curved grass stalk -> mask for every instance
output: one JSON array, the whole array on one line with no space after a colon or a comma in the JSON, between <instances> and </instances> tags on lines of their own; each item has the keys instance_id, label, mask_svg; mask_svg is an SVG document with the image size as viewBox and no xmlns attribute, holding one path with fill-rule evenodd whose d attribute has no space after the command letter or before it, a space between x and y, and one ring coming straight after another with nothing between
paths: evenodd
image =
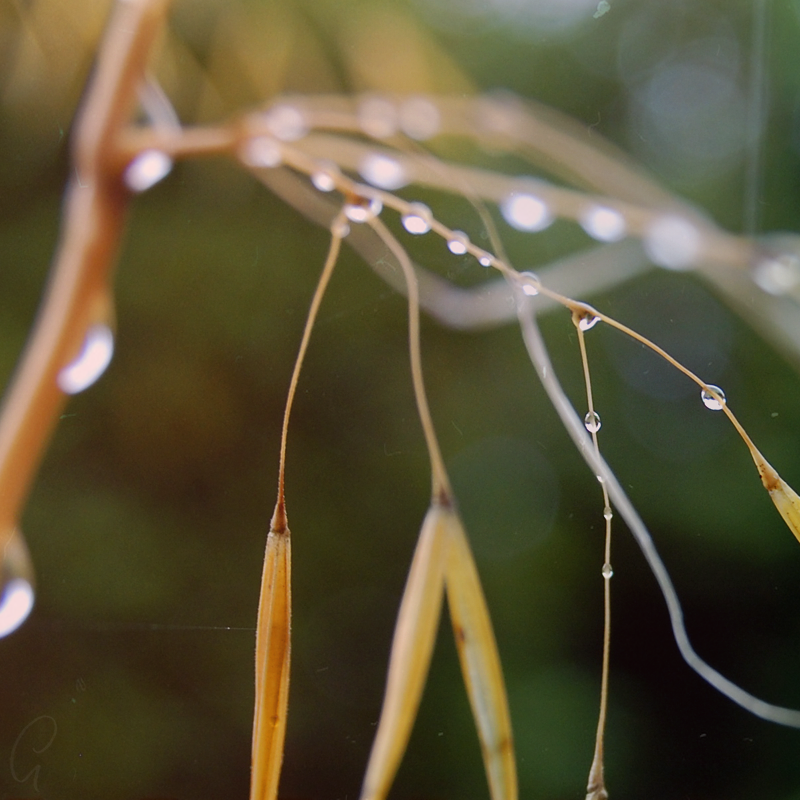
<instances>
[{"instance_id":1,"label":"curved grass stalk","mask_svg":"<svg viewBox=\"0 0 800 800\"><path fill-rule=\"evenodd\" d=\"M604 532L604 561L602 571L604 585L603 640L600 699L595 742L595 748L588 778L586 800L607 800L608 796L605 781L605 765L604 760L606 723L607 719L611 631L611 608L610 583L613 572L611 565L611 535L613 514L607 489L605 483L601 483L603 500ZM590 372L584 333L584 322L587 318L573 310L572 321L576 328L586 391L588 412L586 425L591 437L595 455L600 456L598 439L599 419L595 411Z\"/></svg>"},{"instance_id":2,"label":"curved grass stalk","mask_svg":"<svg viewBox=\"0 0 800 800\"><path fill-rule=\"evenodd\" d=\"M254 720L252 742L250 800L276 800L283 756L287 720L291 653L291 535L288 525L285 498L285 470L289 421L301 369L319 309L339 255L342 236L347 230L341 214L332 224L330 248L310 306L289 386L282 425L277 499L267 540L259 602L256 633Z\"/></svg>"},{"instance_id":3,"label":"curved grass stalk","mask_svg":"<svg viewBox=\"0 0 800 800\"><path fill-rule=\"evenodd\" d=\"M566 429L585 461L606 487L611 501L630 529L658 583L667 605L674 637L683 658L689 666L718 691L753 714L766 720L791 727L800 728L800 711L775 705L760 699L742 689L705 662L692 647L685 627L681 605L671 579L649 531L614 474L600 455L596 453L581 421L561 387L538 328L529 298L520 289L517 293L519 319L525 346L548 396Z\"/></svg>"},{"instance_id":4,"label":"curved grass stalk","mask_svg":"<svg viewBox=\"0 0 800 800\"><path fill-rule=\"evenodd\" d=\"M407 285L409 316L409 345L414 392L430 458L432 478L432 501L421 531L403 597L392 644L384 702L361 793L361 800L383 800L386 796L407 745L430 664L441 608L442 593L445 587L465 684L479 735L492 800L518 800L517 775L507 697L497 647L475 564L455 505L427 401L421 365L419 329L419 292L413 266L404 249L381 221L374 218L368 222L401 266Z\"/></svg>"}]
</instances>

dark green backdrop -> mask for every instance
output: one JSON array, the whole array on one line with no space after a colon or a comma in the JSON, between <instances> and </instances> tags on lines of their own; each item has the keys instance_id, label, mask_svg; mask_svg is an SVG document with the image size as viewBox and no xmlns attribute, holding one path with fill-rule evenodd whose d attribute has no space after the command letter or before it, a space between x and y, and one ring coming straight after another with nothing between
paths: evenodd
<instances>
[{"instance_id":1,"label":"dark green backdrop","mask_svg":"<svg viewBox=\"0 0 800 800\"><path fill-rule=\"evenodd\" d=\"M280 420L291 366L328 237L231 165L181 165L165 182L137 201L117 278L118 340L114 363L96 387L69 402L22 519L37 569L38 605L26 627L0 644L0 798L228 800L247 796L255 613L264 543L274 499ZM282 797L343 799L357 796L379 709L394 615L430 490L426 456L409 386L405 304L347 249L325 300L299 388L289 443L288 499L295 567L293 673ZM452 332L424 322L424 363L434 414L485 585L507 676L524 799L582 798L591 757L599 687L601 630L602 501L596 485L547 405L514 327L478 334ZM270 80L301 90L347 90L363 86L350 70L358 21L387 11L409 27L396 33L451 58L479 89L502 87L564 109L643 159L669 187L688 196L728 228L742 227L745 190L743 151L711 170L650 151L636 111L637 92L658 64L695 58L733 70L746 105L753 37L752 9L745 2L616 2L597 19L586 6L580 24L561 35L517 17L481 16L467 4L320 2L277 3L181 3L173 22L179 41L163 80L184 89L177 106L184 119L205 118L257 101ZM703 409L696 392L619 336L598 326L588 335L604 451L647 520L685 603L688 628L700 653L731 678L768 700L800 708L800 548L767 500L746 450L723 418ZM759 721L713 692L678 659L664 604L638 550L620 523L614 545L614 616L607 777L613 799L800 799L800 734ZM56 236L71 114L89 66L97 24L78 2L66 19L57 4L4 2L0 64L0 380L10 376L36 309ZM765 454L789 482L800 486L800 381L796 369L691 276L655 272L591 301L659 341L726 390L730 403ZM464 800L487 797L478 748L448 626L443 625L422 710L392 796ZM765 51L769 112L760 176L759 228L798 230L800 5L771 2ZM577 404L582 394L575 334L565 312L543 318L545 334ZM550 239L509 241L518 264L535 268L586 237L560 228ZM483 277L473 261L442 256L442 246L426 265L467 283ZM212 100L198 88L201 66L216 82ZM422 73L443 76L445 68L431 56ZM281 47L285 73L267 76Z\"/></svg>"}]
</instances>

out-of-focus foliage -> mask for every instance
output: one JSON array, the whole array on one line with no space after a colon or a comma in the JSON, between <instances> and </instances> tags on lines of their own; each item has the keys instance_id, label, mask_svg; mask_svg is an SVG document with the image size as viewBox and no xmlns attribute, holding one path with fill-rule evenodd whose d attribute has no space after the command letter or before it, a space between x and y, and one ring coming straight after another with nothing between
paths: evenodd
<instances>
[{"instance_id":1,"label":"out-of-focus foliage","mask_svg":"<svg viewBox=\"0 0 800 800\"><path fill-rule=\"evenodd\" d=\"M23 630L0 643L0 797L244 798L248 781L254 627L261 563L276 479L279 426L291 365L328 238L228 163L182 164L169 179L136 202L117 280L118 348L111 369L98 385L69 404L22 520L38 572L38 606ZM283 91L344 92L368 89L457 93L503 88L556 105L616 142L728 228L742 226L746 159L758 158L760 228L798 230L800 5L767 3L767 46L755 59L766 71L770 115L753 139L752 10L746 2L627 2L612 0L606 13L587 3L520 3L183 0L176 7L153 68L185 123L217 119ZM430 486L409 379L405 303L349 252L335 274L308 356L290 432L287 489L295 559L294 668L282 796L340 798L356 794L377 720L393 620ZM423 354L432 407L482 574L507 675L524 798L582 797L592 750L600 676L602 496L547 406L514 327L481 334L454 333L425 323ZM772 701L800 708L800 550L764 495L746 451L725 420L703 408L695 389L631 343L598 325L588 336L603 449L650 524L686 605L687 624L701 655L747 688ZM607 777L613 798L800 798L799 734L756 720L713 693L679 660L655 583L620 525L614 543L612 672ZM35 313L56 237L70 123L108 7L96 0L0 2L0 378L9 378ZM661 344L719 386L766 456L795 487L800 484L798 374L692 276L655 273L591 301ZM394 797L485 798L478 748L450 637L443 635ZM545 333L576 404L582 397L576 341L566 312L545 318ZM535 269L574 245L577 232L508 238L515 264ZM480 267L437 250L427 265L458 281L473 282Z\"/></svg>"}]
</instances>

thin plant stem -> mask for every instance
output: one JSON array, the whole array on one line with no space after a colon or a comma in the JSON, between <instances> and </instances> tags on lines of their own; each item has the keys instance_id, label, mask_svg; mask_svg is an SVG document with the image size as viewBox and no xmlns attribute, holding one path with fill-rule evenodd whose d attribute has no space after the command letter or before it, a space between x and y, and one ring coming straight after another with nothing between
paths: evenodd
<instances>
[{"instance_id":1,"label":"thin plant stem","mask_svg":"<svg viewBox=\"0 0 800 800\"><path fill-rule=\"evenodd\" d=\"M340 213L331 225L331 239L328 253L311 302L289 386L284 412L281 433L277 500L271 527L279 529L286 524L285 493L285 478L286 456L289 422L300 374L305 356L320 306L339 256L345 222L344 214Z\"/></svg>"},{"instance_id":2,"label":"thin plant stem","mask_svg":"<svg viewBox=\"0 0 800 800\"><path fill-rule=\"evenodd\" d=\"M772 722L800 729L800 711L775 705L762 700L747 692L725 677L701 658L690 643L684 622L681 604L669 574L656 548L651 534L616 477L601 455L595 453L582 421L578 416L560 384L538 327L529 297L518 290L516 295L518 316L525 346L548 397L582 456L594 473L606 486L610 499L628 526L657 581L667 605L674 638L684 661L707 682L731 700L755 715Z\"/></svg>"},{"instance_id":3,"label":"thin plant stem","mask_svg":"<svg viewBox=\"0 0 800 800\"><path fill-rule=\"evenodd\" d=\"M379 218L372 218L369 223L397 260L401 267L407 284L408 297L409 347L413 388L417 407L430 459L432 478L432 495L434 502L444 505L451 505L453 501L453 494L436 434L425 389L421 358L420 336L419 291L416 274L408 254Z\"/></svg>"},{"instance_id":4,"label":"thin plant stem","mask_svg":"<svg viewBox=\"0 0 800 800\"><path fill-rule=\"evenodd\" d=\"M604 522L604 560L602 573L604 584L603 638L600 700L593 758L588 778L586 800L606 800L608 794L605 783L604 762L604 749L608 702L608 692L610 667L611 617L611 604L610 583L612 575L611 566L611 540L612 512L608 492L605 483L601 483L604 505L603 510ZM586 391L589 419L597 419L594 403L589 365L584 333L581 322L584 317L573 311L573 320L577 333ZM589 429L595 453L599 457L598 429L595 423Z\"/></svg>"}]
</instances>

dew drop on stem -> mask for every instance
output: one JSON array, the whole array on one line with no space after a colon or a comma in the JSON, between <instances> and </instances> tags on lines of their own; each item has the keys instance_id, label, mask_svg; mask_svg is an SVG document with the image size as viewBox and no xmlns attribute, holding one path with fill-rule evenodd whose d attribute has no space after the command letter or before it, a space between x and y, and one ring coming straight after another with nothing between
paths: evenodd
<instances>
[{"instance_id":1,"label":"dew drop on stem","mask_svg":"<svg viewBox=\"0 0 800 800\"><path fill-rule=\"evenodd\" d=\"M428 207L420 203L412 203L409 207L406 213L403 214L401 220L404 227L410 234L423 234L429 232L431 228L432 213Z\"/></svg>"},{"instance_id":2,"label":"dew drop on stem","mask_svg":"<svg viewBox=\"0 0 800 800\"><path fill-rule=\"evenodd\" d=\"M67 394L76 394L91 386L103 373L111 361L114 350L114 337L110 328L103 324L96 324L89 327L79 355L58 373L57 382L60 389Z\"/></svg>"},{"instance_id":3,"label":"dew drop on stem","mask_svg":"<svg viewBox=\"0 0 800 800\"><path fill-rule=\"evenodd\" d=\"M154 149L148 149L140 153L129 163L124 172L123 179L128 188L132 191L138 193L144 192L167 176L172 169L173 163L172 158L162 151Z\"/></svg>"},{"instance_id":4,"label":"dew drop on stem","mask_svg":"<svg viewBox=\"0 0 800 800\"><path fill-rule=\"evenodd\" d=\"M584 416L584 424L588 432L595 433L600 430L602 424L598 412L590 411Z\"/></svg>"},{"instance_id":5,"label":"dew drop on stem","mask_svg":"<svg viewBox=\"0 0 800 800\"><path fill-rule=\"evenodd\" d=\"M722 410L723 407L726 402L726 398L724 392L717 386L709 384L708 389L703 389L701 392L701 398L703 403L708 409L716 411Z\"/></svg>"},{"instance_id":6,"label":"dew drop on stem","mask_svg":"<svg viewBox=\"0 0 800 800\"><path fill-rule=\"evenodd\" d=\"M587 312L582 315L579 320L578 325L581 331L587 331L594 327L600 321L600 317Z\"/></svg>"},{"instance_id":7,"label":"dew drop on stem","mask_svg":"<svg viewBox=\"0 0 800 800\"><path fill-rule=\"evenodd\" d=\"M0 567L0 638L8 635L18 628L28 616L34 605L34 594L31 562L25 543L20 535L15 530L3 551L2 563Z\"/></svg>"},{"instance_id":8,"label":"dew drop on stem","mask_svg":"<svg viewBox=\"0 0 800 800\"><path fill-rule=\"evenodd\" d=\"M382 203L377 198L358 198L345 204L344 209L344 214L351 222L360 223L364 223L378 216L382 210Z\"/></svg>"}]
</instances>

